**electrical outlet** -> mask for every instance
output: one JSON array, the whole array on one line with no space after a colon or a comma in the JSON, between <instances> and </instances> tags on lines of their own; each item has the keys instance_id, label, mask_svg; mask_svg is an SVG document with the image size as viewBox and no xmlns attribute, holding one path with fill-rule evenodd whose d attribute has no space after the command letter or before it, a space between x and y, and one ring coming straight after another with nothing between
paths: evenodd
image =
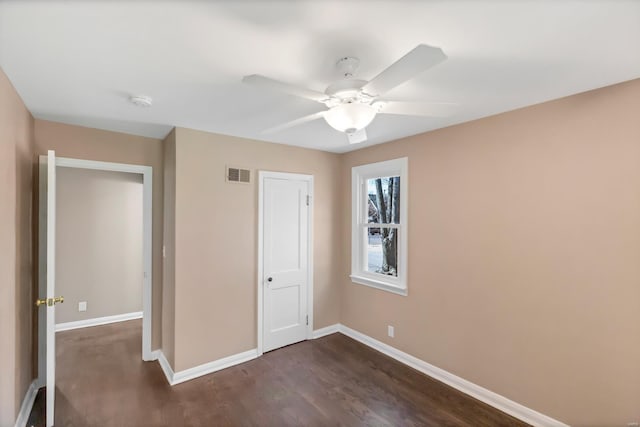
<instances>
[{"instance_id":1,"label":"electrical outlet","mask_svg":"<svg viewBox=\"0 0 640 427\"><path fill-rule=\"evenodd\" d=\"M78 311L81 312L87 311L87 303L86 301L82 301L78 303Z\"/></svg>"},{"instance_id":2,"label":"electrical outlet","mask_svg":"<svg viewBox=\"0 0 640 427\"><path fill-rule=\"evenodd\" d=\"M393 338L394 336L394 327L390 325L388 325L388 336Z\"/></svg>"}]
</instances>

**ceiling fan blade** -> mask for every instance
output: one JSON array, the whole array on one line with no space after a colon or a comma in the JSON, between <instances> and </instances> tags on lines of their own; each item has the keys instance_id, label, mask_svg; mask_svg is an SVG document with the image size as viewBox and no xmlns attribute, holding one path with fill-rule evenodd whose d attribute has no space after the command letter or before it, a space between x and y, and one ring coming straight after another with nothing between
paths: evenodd
<instances>
[{"instance_id":1,"label":"ceiling fan blade","mask_svg":"<svg viewBox=\"0 0 640 427\"><path fill-rule=\"evenodd\" d=\"M368 94L375 96L381 95L401 84L423 71L443 61L448 58L440 48L421 44L412 50L379 74L363 87L363 91Z\"/></svg>"},{"instance_id":2,"label":"ceiling fan blade","mask_svg":"<svg viewBox=\"0 0 640 427\"><path fill-rule=\"evenodd\" d=\"M380 114L387 114L434 117L447 117L452 115L455 111L458 104L454 103L429 103L411 102L389 101L383 101L384 104L379 111Z\"/></svg>"},{"instance_id":3,"label":"ceiling fan blade","mask_svg":"<svg viewBox=\"0 0 640 427\"><path fill-rule=\"evenodd\" d=\"M245 76L242 80L243 83L273 91L278 91L319 102L325 101L329 99L329 96L323 93L285 83L263 76L254 74L254 75Z\"/></svg>"},{"instance_id":4,"label":"ceiling fan blade","mask_svg":"<svg viewBox=\"0 0 640 427\"><path fill-rule=\"evenodd\" d=\"M355 144L363 142L367 140L367 135L365 129L366 128L364 128L351 133L347 133L348 139L350 144Z\"/></svg>"},{"instance_id":5,"label":"ceiling fan blade","mask_svg":"<svg viewBox=\"0 0 640 427\"><path fill-rule=\"evenodd\" d=\"M326 111L320 111L322 112L315 113L296 119L274 127L265 130L261 133L267 134L279 132L301 124L309 122L323 117Z\"/></svg>"}]
</instances>

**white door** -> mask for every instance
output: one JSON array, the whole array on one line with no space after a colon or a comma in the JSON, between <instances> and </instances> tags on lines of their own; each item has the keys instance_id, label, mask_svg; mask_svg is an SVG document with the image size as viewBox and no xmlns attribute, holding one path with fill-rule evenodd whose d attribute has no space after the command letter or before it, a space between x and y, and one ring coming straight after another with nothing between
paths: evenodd
<instances>
[{"instance_id":1,"label":"white door","mask_svg":"<svg viewBox=\"0 0 640 427\"><path fill-rule=\"evenodd\" d=\"M262 219L263 241L263 266L262 270L263 290L263 351L268 351L307 339L309 278L309 228L310 208L309 204L311 185L310 177L289 174L261 173L263 205Z\"/></svg>"},{"instance_id":2,"label":"white door","mask_svg":"<svg viewBox=\"0 0 640 427\"><path fill-rule=\"evenodd\" d=\"M56 167L55 152L50 150L47 156L40 156L39 203L39 294L36 303L39 308L39 321L38 325L39 345L39 369L38 376L41 384L46 385L46 427L54 426L55 388L55 303L63 302L63 298L55 298L55 259Z\"/></svg>"}]
</instances>

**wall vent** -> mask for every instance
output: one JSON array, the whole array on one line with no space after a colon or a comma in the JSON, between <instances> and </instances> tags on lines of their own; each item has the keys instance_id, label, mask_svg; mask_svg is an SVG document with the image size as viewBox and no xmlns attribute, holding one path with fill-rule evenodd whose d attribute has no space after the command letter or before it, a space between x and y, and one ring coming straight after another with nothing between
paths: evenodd
<instances>
[{"instance_id":1,"label":"wall vent","mask_svg":"<svg viewBox=\"0 0 640 427\"><path fill-rule=\"evenodd\" d=\"M239 183L243 183L247 184L250 183L250 176L251 174L249 169L243 169L235 167L231 167L227 166L226 177L227 182Z\"/></svg>"}]
</instances>

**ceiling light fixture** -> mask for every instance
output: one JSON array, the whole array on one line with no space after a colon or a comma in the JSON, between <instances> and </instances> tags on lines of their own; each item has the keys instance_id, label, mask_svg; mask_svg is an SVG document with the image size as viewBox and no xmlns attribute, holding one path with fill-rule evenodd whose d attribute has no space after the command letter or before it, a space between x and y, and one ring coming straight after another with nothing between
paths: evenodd
<instances>
[{"instance_id":1,"label":"ceiling light fixture","mask_svg":"<svg viewBox=\"0 0 640 427\"><path fill-rule=\"evenodd\" d=\"M376 115L378 109L369 104L359 103L343 103L329 109L324 115L326 122L335 129L342 132L351 133L363 129L371 123Z\"/></svg>"},{"instance_id":2,"label":"ceiling light fixture","mask_svg":"<svg viewBox=\"0 0 640 427\"><path fill-rule=\"evenodd\" d=\"M133 96L130 96L129 101L138 107L142 107L147 108L152 106L152 102L153 102L152 98L147 96L141 95L137 95Z\"/></svg>"},{"instance_id":3,"label":"ceiling light fixture","mask_svg":"<svg viewBox=\"0 0 640 427\"><path fill-rule=\"evenodd\" d=\"M244 83L274 91L279 91L323 104L328 109L307 115L266 130L264 132L279 132L323 117L331 127L346 134L350 144L367 141L367 137L365 128L371 123L378 113L421 116L432 116L434 111L429 105L394 101L386 101L380 97L420 73L442 62L447 58L442 49L421 43L369 81L353 78L360 61L355 57L343 57L336 62L336 69L345 78L328 86L324 92L296 86L255 74L242 77Z\"/></svg>"}]
</instances>

